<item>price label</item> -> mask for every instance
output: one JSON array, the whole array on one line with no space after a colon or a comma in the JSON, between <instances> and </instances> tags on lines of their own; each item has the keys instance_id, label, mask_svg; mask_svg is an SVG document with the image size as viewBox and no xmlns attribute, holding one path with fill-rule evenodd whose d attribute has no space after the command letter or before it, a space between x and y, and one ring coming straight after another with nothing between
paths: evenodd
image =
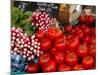
<instances>
[{"instance_id":1,"label":"price label","mask_svg":"<svg viewBox=\"0 0 100 75\"><path fill-rule=\"evenodd\" d=\"M55 17L57 17L59 10L59 8L60 4L55 3L51 3L39 2L35 2L21 1L15 1L14 4L14 6L19 8L23 11L37 11L35 10L43 11L47 12L51 14Z\"/></svg>"}]
</instances>

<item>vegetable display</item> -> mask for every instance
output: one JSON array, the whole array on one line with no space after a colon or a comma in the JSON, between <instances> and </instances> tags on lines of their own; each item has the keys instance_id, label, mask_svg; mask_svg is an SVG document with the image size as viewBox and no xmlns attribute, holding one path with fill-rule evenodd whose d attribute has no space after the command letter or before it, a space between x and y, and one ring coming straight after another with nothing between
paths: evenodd
<instances>
[{"instance_id":1,"label":"vegetable display","mask_svg":"<svg viewBox=\"0 0 100 75\"><path fill-rule=\"evenodd\" d=\"M60 25L60 22L49 13L44 11L34 11L33 13L31 12L23 12L16 8L12 8L12 18L11 37L11 53L12 57L11 60L12 64L14 64L16 63L17 65L22 64L24 64L24 67L21 67L12 65L12 69L13 69L15 73L17 70L23 72L28 73L55 72L71 71L76 70L82 70L95 69L96 67L96 28L94 23L96 19L95 19L93 15L80 15L77 20L78 20L78 24L74 25L74 26L70 24ZM15 12L13 11L17 11L16 14L14 14ZM17 54L19 58L17 60Z\"/></svg>"}]
</instances>

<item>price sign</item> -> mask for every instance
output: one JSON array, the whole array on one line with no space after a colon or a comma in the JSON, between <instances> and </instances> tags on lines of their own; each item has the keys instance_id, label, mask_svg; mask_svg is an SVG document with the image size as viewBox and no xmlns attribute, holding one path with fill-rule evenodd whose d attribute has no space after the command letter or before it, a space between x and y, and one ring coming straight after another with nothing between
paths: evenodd
<instances>
[{"instance_id":1,"label":"price sign","mask_svg":"<svg viewBox=\"0 0 100 75\"><path fill-rule=\"evenodd\" d=\"M45 11L51 14L55 17L57 17L59 10L59 4L55 3L51 3L39 2L31 2L27 1L29 2L25 1L15 1L14 4L14 6L19 8L23 11L34 11L38 10L41 11Z\"/></svg>"}]
</instances>

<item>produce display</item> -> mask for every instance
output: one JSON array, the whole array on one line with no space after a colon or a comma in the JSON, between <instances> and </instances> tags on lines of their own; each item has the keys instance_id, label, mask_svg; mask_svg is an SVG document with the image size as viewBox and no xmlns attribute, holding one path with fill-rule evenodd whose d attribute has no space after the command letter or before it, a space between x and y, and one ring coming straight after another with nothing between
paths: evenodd
<instances>
[{"instance_id":1,"label":"produce display","mask_svg":"<svg viewBox=\"0 0 100 75\"><path fill-rule=\"evenodd\" d=\"M22 12L19 8L15 8L15 7L11 9L15 9L13 11L20 11L15 14L12 11L12 17L14 18L17 14L17 18L15 19L12 19L11 36L11 69L12 73L36 73L55 72L71 71L78 70L86 70L95 69L96 67L96 31L95 20L96 22L95 16L91 14L87 15L82 13L77 19L78 21L78 23L74 25L74 26L69 23L67 25L67 23L63 25L57 20L58 19L49 13L49 12L37 10L30 12L30 14L25 17L26 12ZM17 23L18 21L19 21L19 23ZM20 22L24 22L22 23L20 23ZM22 14L22 18L21 16Z\"/></svg>"}]
</instances>

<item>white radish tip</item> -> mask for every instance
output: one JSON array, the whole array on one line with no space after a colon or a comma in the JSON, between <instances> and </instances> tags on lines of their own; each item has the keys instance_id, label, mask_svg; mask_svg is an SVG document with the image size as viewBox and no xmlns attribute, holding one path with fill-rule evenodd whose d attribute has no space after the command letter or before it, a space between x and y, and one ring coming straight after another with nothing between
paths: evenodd
<instances>
[{"instance_id":1,"label":"white radish tip","mask_svg":"<svg viewBox=\"0 0 100 75\"><path fill-rule=\"evenodd\" d=\"M27 48L24 48L24 51L27 51Z\"/></svg>"},{"instance_id":2,"label":"white radish tip","mask_svg":"<svg viewBox=\"0 0 100 75\"><path fill-rule=\"evenodd\" d=\"M26 58L26 55L23 55L23 58Z\"/></svg>"},{"instance_id":3,"label":"white radish tip","mask_svg":"<svg viewBox=\"0 0 100 75\"><path fill-rule=\"evenodd\" d=\"M29 58L28 56L28 60L31 60L30 56Z\"/></svg>"},{"instance_id":4,"label":"white radish tip","mask_svg":"<svg viewBox=\"0 0 100 75\"><path fill-rule=\"evenodd\" d=\"M16 47L15 46L14 51L17 51L19 49Z\"/></svg>"},{"instance_id":5,"label":"white radish tip","mask_svg":"<svg viewBox=\"0 0 100 75\"><path fill-rule=\"evenodd\" d=\"M27 47L29 45L25 44L24 43L24 47Z\"/></svg>"}]
</instances>

